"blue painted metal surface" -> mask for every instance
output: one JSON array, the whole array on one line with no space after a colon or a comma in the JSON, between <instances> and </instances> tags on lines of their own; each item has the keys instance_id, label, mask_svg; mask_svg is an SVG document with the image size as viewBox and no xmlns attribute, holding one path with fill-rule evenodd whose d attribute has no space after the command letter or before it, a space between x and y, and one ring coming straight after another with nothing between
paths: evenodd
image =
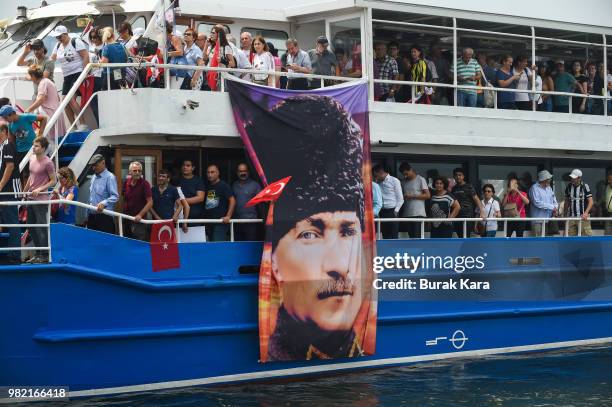
<instances>
[{"instance_id":1,"label":"blue painted metal surface","mask_svg":"<svg viewBox=\"0 0 612 407\"><path fill-rule=\"evenodd\" d=\"M0 267L0 385L69 385L71 391L195 379L318 365L328 365L356 361L346 360L260 364L257 324L257 274L239 274L240 266L260 264L261 243L234 243L180 244L181 268L155 273L151 272L149 244L61 224L52 225L53 265ZM359 359L374 362L385 359L458 352L449 340L428 346L425 341L440 337L449 337L459 329L469 338L460 350L464 351L612 337L612 301L578 301L588 299L594 280L605 289L611 273L612 237L575 239L473 239L382 241L378 243L378 255L393 255L397 252L463 254L487 253L487 269L511 283L516 279L524 283L545 278L557 281L553 288L565 287L563 293L575 301L379 301L376 355ZM511 265L509 258L541 257L541 265ZM585 287L576 286L576 276L566 281L565 276L584 273L593 276Z\"/></svg>"}]
</instances>

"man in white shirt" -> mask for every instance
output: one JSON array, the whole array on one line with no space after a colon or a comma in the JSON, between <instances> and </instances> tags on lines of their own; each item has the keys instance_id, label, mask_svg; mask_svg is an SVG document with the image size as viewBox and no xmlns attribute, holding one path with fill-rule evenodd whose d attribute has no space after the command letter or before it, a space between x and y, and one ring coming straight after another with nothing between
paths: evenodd
<instances>
[{"instance_id":1,"label":"man in white shirt","mask_svg":"<svg viewBox=\"0 0 612 407\"><path fill-rule=\"evenodd\" d=\"M383 202L383 206L379 213L379 218L397 218L404 201L401 184L399 180L389 174L387 170L383 165L378 164L373 167L373 172L374 178L380 187L382 192ZM381 230L383 239L398 239L399 225L397 222L384 222L381 226Z\"/></svg>"},{"instance_id":2,"label":"man in white shirt","mask_svg":"<svg viewBox=\"0 0 612 407\"><path fill-rule=\"evenodd\" d=\"M251 69L252 66L248 58L248 53L246 54L241 50L238 49L236 45L236 40L231 34L227 34L227 39L234 55L236 59L237 64L236 68L241 69ZM241 78L246 80L250 80L250 74L246 73L231 73L234 75Z\"/></svg>"}]
</instances>

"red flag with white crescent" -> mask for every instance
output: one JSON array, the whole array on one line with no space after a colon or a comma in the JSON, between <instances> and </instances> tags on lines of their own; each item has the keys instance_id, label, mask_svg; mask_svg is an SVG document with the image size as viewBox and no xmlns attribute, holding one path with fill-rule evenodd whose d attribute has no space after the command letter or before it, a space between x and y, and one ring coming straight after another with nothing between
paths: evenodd
<instances>
[{"instance_id":1,"label":"red flag with white crescent","mask_svg":"<svg viewBox=\"0 0 612 407\"><path fill-rule=\"evenodd\" d=\"M180 262L176 231L172 220L166 222L153 224L150 237L150 248L151 252L152 268L154 272L163 270L179 268L180 266Z\"/></svg>"},{"instance_id":2,"label":"red flag with white crescent","mask_svg":"<svg viewBox=\"0 0 612 407\"><path fill-rule=\"evenodd\" d=\"M275 201L279 198L283 190L291 178L290 176L277 181L270 184L256 195L249 201L244 205L248 207L254 206L262 202L266 202Z\"/></svg>"}]
</instances>

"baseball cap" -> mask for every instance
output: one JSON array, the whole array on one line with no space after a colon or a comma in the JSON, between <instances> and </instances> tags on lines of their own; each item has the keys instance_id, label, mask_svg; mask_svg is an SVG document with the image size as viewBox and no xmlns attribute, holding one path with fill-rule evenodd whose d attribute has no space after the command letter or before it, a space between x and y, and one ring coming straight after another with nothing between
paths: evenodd
<instances>
[{"instance_id":1,"label":"baseball cap","mask_svg":"<svg viewBox=\"0 0 612 407\"><path fill-rule=\"evenodd\" d=\"M328 39L324 36L319 36L317 39L317 43L322 44L327 44L329 43Z\"/></svg>"},{"instance_id":2,"label":"baseball cap","mask_svg":"<svg viewBox=\"0 0 612 407\"><path fill-rule=\"evenodd\" d=\"M88 163L88 165L92 165L96 164L105 159L103 155L101 154L96 154L92 156Z\"/></svg>"},{"instance_id":3,"label":"baseball cap","mask_svg":"<svg viewBox=\"0 0 612 407\"><path fill-rule=\"evenodd\" d=\"M45 48L43 41L39 39L36 39L32 41L31 46L32 49L41 49Z\"/></svg>"},{"instance_id":4,"label":"baseball cap","mask_svg":"<svg viewBox=\"0 0 612 407\"><path fill-rule=\"evenodd\" d=\"M16 113L15 109L10 105L5 105L0 108L0 117L6 117L12 114L12 113Z\"/></svg>"},{"instance_id":5,"label":"baseball cap","mask_svg":"<svg viewBox=\"0 0 612 407\"><path fill-rule=\"evenodd\" d=\"M546 170L543 170L538 173L538 180L539 182L551 179L553 178L552 174Z\"/></svg>"},{"instance_id":6,"label":"baseball cap","mask_svg":"<svg viewBox=\"0 0 612 407\"><path fill-rule=\"evenodd\" d=\"M48 35L52 37L57 37L63 34L67 34L68 32L67 28L66 27L62 25L59 25L55 27L55 29Z\"/></svg>"},{"instance_id":7,"label":"baseball cap","mask_svg":"<svg viewBox=\"0 0 612 407\"><path fill-rule=\"evenodd\" d=\"M582 171L578 169L573 169L569 176L570 178L574 179L582 177Z\"/></svg>"}]
</instances>

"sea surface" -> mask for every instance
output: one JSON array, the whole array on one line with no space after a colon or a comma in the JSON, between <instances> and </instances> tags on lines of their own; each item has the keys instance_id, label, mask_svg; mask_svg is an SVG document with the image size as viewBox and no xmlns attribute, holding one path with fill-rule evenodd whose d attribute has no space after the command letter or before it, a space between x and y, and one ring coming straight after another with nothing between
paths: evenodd
<instances>
[{"instance_id":1,"label":"sea surface","mask_svg":"<svg viewBox=\"0 0 612 407\"><path fill-rule=\"evenodd\" d=\"M207 388L188 388L142 394L136 394L72 401L69 405L82 406L271 406L497 406L612 406L612 347L586 347L527 354L455 360L360 372L338 374L333 376L272 383L257 383Z\"/></svg>"}]
</instances>

